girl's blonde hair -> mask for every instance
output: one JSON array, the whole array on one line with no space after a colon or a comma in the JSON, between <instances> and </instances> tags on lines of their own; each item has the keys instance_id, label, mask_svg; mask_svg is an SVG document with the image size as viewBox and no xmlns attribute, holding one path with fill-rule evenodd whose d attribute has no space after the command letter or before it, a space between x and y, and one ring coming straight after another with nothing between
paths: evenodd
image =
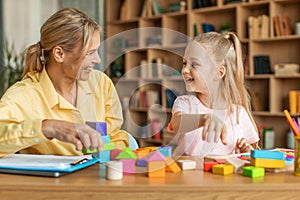
<instances>
[{"instance_id":1,"label":"girl's blonde hair","mask_svg":"<svg viewBox=\"0 0 300 200\"><path fill-rule=\"evenodd\" d=\"M97 22L85 13L75 8L65 8L60 10L51 16L43 25L40 30L40 41L30 46L26 49L25 56L25 65L22 76L23 77L29 72L35 71L39 72L42 71L44 65L49 61L50 57L51 51L55 46L59 46L65 51L72 51L78 44L82 44L83 48L79 57L74 59L78 60L88 51L91 46L93 34L97 31L100 31L100 27Z\"/></svg>"},{"instance_id":2,"label":"girl's blonde hair","mask_svg":"<svg viewBox=\"0 0 300 200\"><path fill-rule=\"evenodd\" d=\"M251 105L250 96L247 90L246 85L244 79L244 71L242 51L242 47L240 42L237 36L232 32L224 34L213 32L209 32L200 35L195 38L196 41L202 44L203 47L207 50L208 54L213 61L219 66L223 65L226 69L225 77L224 75L223 79L224 89L224 94L226 101L227 106L229 109L229 113L232 113L234 109L232 105L240 105L244 107L257 131L257 127L251 113Z\"/></svg>"}]
</instances>

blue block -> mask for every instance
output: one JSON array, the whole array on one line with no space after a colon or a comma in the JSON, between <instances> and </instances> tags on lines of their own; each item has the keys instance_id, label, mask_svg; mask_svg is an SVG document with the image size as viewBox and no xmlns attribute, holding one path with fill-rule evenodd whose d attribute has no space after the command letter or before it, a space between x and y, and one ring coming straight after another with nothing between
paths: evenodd
<instances>
[{"instance_id":1,"label":"blue block","mask_svg":"<svg viewBox=\"0 0 300 200\"><path fill-rule=\"evenodd\" d=\"M99 158L99 162L102 163L104 163L110 161L110 151L102 151L104 152L99 152L98 154Z\"/></svg>"},{"instance_id":2,"label":"blue block","mask_svg":"<svg viewBox=\"0 0 300 200\"><path fill-rule=\"evenodd\" d=\"M163 147L159 147L157 150L166 157L168 157L166 156L172 157L172 147L170 146L161 146Z\"/></svg>"},{"instance_id":3,"label":"blue block","mask_svg":"<svg viewBox=\"0 0 300 200\"><path fill-rule=\"evenodd\" d=\"M254 158L260 158L269 159L280 160L284 160L285 158L284 152L275 151L265 150L251 150L251 157Z\"/></svg>"},{"instance_id":4,"label":"blue block","mask_svg":"<svg viewBox=\"0 0 300 200\"><path fill-rule=\"evenodd\" d=\"M147 166L147 161L144 159L140 159L136 161L136 166L145 167Z\"/></svg>"},{"instance_id":5,"label":"blue block","mask_svg":"<svg viewBox=\"0 0 300 200\"><path fill-rule=\"evenodd\" d=\"M102 139L103 143L109 143L110 141L110 136L108 135L104 136L102 136Z\"/></svg>"}]
</instances>

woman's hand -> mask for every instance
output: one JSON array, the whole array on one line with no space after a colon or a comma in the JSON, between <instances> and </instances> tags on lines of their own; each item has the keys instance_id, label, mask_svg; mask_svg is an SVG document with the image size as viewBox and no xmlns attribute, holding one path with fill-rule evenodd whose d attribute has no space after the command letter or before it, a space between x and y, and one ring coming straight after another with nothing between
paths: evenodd
<instances>
[{"instance_id":1,"label":"woman's hand","mask_svg":"<svg viewBox=\"0 0 300 200\"><path fill-rule=\"evenodd\" d=\"M88 148L92 150L96 148L100 151L104 150L103 149L103 144L101 136L101 134L87 125L85 124L78 124L66 121L61 120L47 119L48 120L43 120L42 125L42 131L45 136L49 139L51 139L55 138L61 141L71 143L75 145L76 149L76 150L81 151L83 147Z\"/></svg>"},{"instance_id":2,"label":"woman's hand","mask_svg":"<svg viewBox=\"0 0 300 200\"><path fill-rule=\"evenodd\" d=\"M245 138L241 138L237 139L237 141L235 147L235 153L239 154L240 153L245 153L249 152L254 148L251 145L247 143Z\"/></svg>"}]
</instances>

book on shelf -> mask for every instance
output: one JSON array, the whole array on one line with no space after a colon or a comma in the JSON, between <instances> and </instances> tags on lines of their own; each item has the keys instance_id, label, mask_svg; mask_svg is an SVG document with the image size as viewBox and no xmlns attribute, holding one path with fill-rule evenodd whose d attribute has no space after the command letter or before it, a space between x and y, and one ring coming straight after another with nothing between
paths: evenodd
<instances>
[{"instance_id":1,"label":"book on shelf","mask_svg":"<svg viewBox=\"0 0 300 200\"><path fill-rule=\"evenodd\" d=\"M273 18L274 30L275 36L285 36L290 35L292 34L291 21L289 17L289 16L282 15L280 16L274 16Z\"/></svg>"},{"instance_id":2,"label":"book on shelf","mask_svg":"<svg viewBox=\"0 0 300 200\"><path fill-rule=\"evenodd\" d=\"M153 139L159 140L162 139L162 125L160 121L161 120L155 119L151 121L151 125L152 131L153 137L152 135Z\"/></svg>"},{"instance_id":3,"label":"book on shelf","mask_svg":"<svg viewBox=\"0 0 300 200\"><path fill-rule=\"evenodd\" d=\"M193 8L194 9L203 8L213 6L217 5L216 4L216 0L193 0L192 4Z\"/></svg>"},{"instance_id":4,"label":"book on shelf","mask_svg":"<svg viewBox=\"0 0 300 200\"><path fill-rule=\"evenodd\" d=\"M167 108L171 109L173 106L174 102L178 95L177 92L171 89L165 89L166 100L166 104Z\"/></svg>"},{"instance_id":5,"label":"book on shelf","mask_svg":"<svg viewBox=\"0 0 300 200\"><path fill-rule=\"evenodd\" d=\"M254 61L254 73L257 74L269 74L273 73L271 71L270 60L268 55L257 55L253 57Z\"/></svg>"},{"instance_id":6,"label":"book on shelf","mask_svg":"<svg viewBox=\"0 0 300 200\"><path fill-rule=\"evenodd\" d=\"M159 15L163 14L163 9L161 3L157 1L153 0L151 2L153 13L155 15Z\"/></svg>"},{"instance_id":7,"label":"book on shelf","mask_svg":"<svg viewBox=\"0 0 300 200\"><path fill-rule=\"evenodd\" d=\"M254 16L249 16L248 19L248 34L249 38L268 38L270 34L269 17L270 16L264 15L260 15L256 17Z\"/></svg>"},{"instance_id":8,"label":"book on shelf","mask_svg":"<svg viewBox=\"0 0 300 200\"><path fill-rule=\"evenodd\" d=\"M291 114L296 114L300 113L300 90L292 90L288 92L289 100L289 110Z\"/></svg>"}]
</instances>

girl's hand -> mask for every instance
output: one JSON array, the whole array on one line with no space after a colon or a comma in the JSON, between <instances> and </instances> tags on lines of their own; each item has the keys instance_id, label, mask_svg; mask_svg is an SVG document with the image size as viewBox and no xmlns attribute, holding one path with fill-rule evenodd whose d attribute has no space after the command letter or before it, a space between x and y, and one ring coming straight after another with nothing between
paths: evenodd
<instances>
[{"instance_id":1,"label":"girl's hand","mask_svg":"<svg viewBox=\"0 0 300 200\"><path fill-rule=\"evenodd\" d=\"M240 153L245 153L249 152L254 148L251 145L247 143L245 138L241 138L237 139L237 141L235 147L235 153L239 154Z\"/></svg>"},{"instance_id":2,"label":"girl's hand","mask_svg":"<svg viewBox=\"0 0 300 200\"><path fill-rule=\"evenodd\" d=\"M227 145L226 136L227 138L227 133L226 128L223 121L219 119L216 115L203 115L202 120L204 121L199 123L203 123L203 128L202 139L205 141L210 142L215 141L213 142L218 142L219 139L221 139L221 142L225 145ZM201 124L200 125L201 127Z\"/></svg>"}]
</instances>

